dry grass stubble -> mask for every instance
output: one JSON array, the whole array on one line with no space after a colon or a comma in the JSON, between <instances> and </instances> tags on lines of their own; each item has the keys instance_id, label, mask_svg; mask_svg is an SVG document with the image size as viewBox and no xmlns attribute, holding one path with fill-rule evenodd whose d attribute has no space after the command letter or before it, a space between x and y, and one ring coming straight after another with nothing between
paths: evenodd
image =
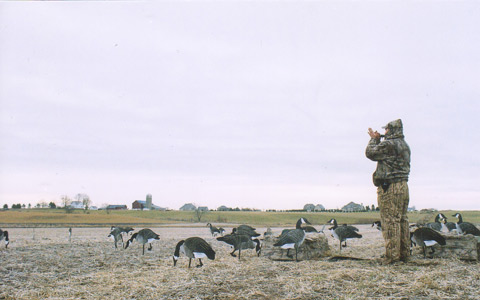
<instances>
[{"instance_id":1,"label":"dry grass stubble","mask_svg":"<svg viewBox=\"0 0 480 300\"><path fill-rule=\"evenodd\" d=\"M424 259L417 248L410 263L388 266L382 265L380 257L383 253L383 245L380 232L365 225L359 225L363 239L350 241L348 247L342 250L342 254L371 259L366 261L347 261L333 262L327 261L279 262L256 256L253 250L243 251L241 262L229 255L230 249L226 244L216 241L209 233L208 228L181 228L165 227L152 229L161 235L161 241L154 243L153 251L141 256L141 246L135 242L127 250L113 248L113 242L107 238L109 228L74 228L72 242L68 243L67 228L55 228L35 229L35 240L32 240L33 229L9 228L12 242L8 249L0 249L0 299L477 299L480 288L480 273L478 263L465 262L454 259ZM176 242L191 236L199 236L205 238L217 252L216 261L204 260L204 267L188 269L188 258L182 256L174 268L172 256ZM334 254L338 254L338 242L328 237ZM274 233L278 234L282 228L275 228Z\"/></svg>"}]
</instances>

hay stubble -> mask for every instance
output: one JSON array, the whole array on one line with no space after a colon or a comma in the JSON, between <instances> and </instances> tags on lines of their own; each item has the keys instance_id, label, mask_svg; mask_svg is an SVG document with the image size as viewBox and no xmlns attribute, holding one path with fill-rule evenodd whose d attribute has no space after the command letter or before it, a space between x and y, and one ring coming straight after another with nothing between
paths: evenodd
<instances>
[{"instance_id":1,"label":"hay stubble","mask_svg":"<svg viewBox=\"0 0 480 300\"><path fill-rule=\"evenodd\" d=\"M0 299L477 299L480 288L480 275L478 263L471 263L453 259L424 259L417 249L412 260L407 264L382 265L380 257L383 253L381 233L366 225L359 225L364 238L349 242L349 247L342 250L342 254L371 259L364 261L347 261L331 262L326 260L318 261L286 262L271 261L264 257L256 257L253 250L243 251L241 262L229 255L230 249L226 244L216 241L210 234L208 228L164 227L152 229L161 236L161 240L153 244L154 249L141 256L141 246L135 242L128 250L115 250L112 241L107 238L108 228L74 228L72 242L68 243L67 228L36 228L34 241L31 229L15 228L10 229L12 242L9 248L0 250ZM176 241L191 236L199 236L205 238L217 252L216 261L204 260L204 267L187 269L189 259L183 256L173 268L172 256ZM333 254L338 254L338 243L328 236ZM278 228L273 231L277 234L282 230Z\"/></svg>"}]
</instances>

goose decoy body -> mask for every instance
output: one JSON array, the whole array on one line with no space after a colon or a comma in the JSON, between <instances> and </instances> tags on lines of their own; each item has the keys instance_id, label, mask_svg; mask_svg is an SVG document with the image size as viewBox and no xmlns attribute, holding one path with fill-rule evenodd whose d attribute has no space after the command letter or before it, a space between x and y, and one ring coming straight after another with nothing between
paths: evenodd
<instances>
[{"instance_id":1,"label":"goose decoy body","mask_svg":"<svg viewBox=\"0 0 480 300\"><path fill-rule=\"evenodd\" d=\"M467 222L463 222L463 219L461 214L459 213L455 213L457 214L452 215L458 219L458 221L456 224L457 232L458 230L459 234L471 234L475 236L480 236L480 231L474 224Z\"/></svg>"},{"instance_id":2,"label":"goose decoy body","mask_svg":"<svg viewBox=\"0 0 480 300\"><path fill-rule=\"evenodd\" d=\"M442 228L442 225L440 221L440 214L437 214L435 218L434 222L429 223L425 224L425 227L431 228L435 230L440 232Z\"/></svg>"},{"instance_id":3,"label":"goose decoy body","mask_svg":"<svg viewBox=\"0 0 480 300\"><path fill-rule=\"evenodd\" d=\"M338 226L336 219L332 219L327 223L333 224L333 227L330 228L330 231L334 237L340 241L340 252L342 247L342 241L346 243L343 247L346 247L347 245L346 241L349 239L358 238L362 238L361 234L357 233L358 229L354 226L346 225Z\"/></svg>"},{"instance_id":4,"label":"goose decoy body","mask_svg":"<svg viewBox=\"0 0 480 300\"><path fill-rule=\"evenodd\" d=\"M151 229L145 228L136 233L134 233L130 239L126 242L125 249L127 249L131 243L135 240L143 245L143 248L142 255L144 255L145 249L145 244L149 242L149 246L148 250L151 251L152 249L152 242L160 239L160 236L152 231Z\"/></svg>"},{"instance_id":5,"label":"goose decoy body","mask_svg":"<svg viewBox=\"0 0 480 300\"><path fill-rule=\"evenodd\" d=\"M440 218L442 227L442 231L447 232L452 232L454 229L456 232L456 223L452 222L448 222L447 217L442 213L440 213Z\"/></svg>"},{"instance_id":6,"label":"goose decoy body","mask_svg":"<svg viewBox=\"0 0 480 300\"><path fill-rule=\"evenodd\" d=\"M433 229L428 227L421 227L410 233L410 236L412 243L423 248L424 259L426 257L426 247L430 247L432 251L430 254L433 254L435 251L433 247L435 244L446 245L446 241L444 237L440 233Z\"/></svg>"},{"instance_id":7,"label":"goose decoy body","mask_svg":"<svg viewBox=\"0 0 480 300\"><path fill-rule=\"evenodd\" d=\"M250 249L255 249L258 257L261 252L261 245L259 239L252 239L252 236L245 234L228 234L217 238L218 241L224 242L234 247L234 250L229 254L235 257L237 256L233 253L238 250L239 256L238 255L239 261L241 256L241 250Z\"/></svg>"},{"instance_id":8,"label":"goose decoy body","mask_svg":"<svg viewBox=\"0 0 480 300\"><path fill-rule=\"evenodd\" d=\"M261 234L258 233L251 227L247 225L241 225L237 227L232 229L232 233L230 234L241 234L248 235L251 237L257 237L261 235Z\"/></svg>"},{"instance_id":9,"label":"goose decoy body","mask_svg":"<svg viewBox=\"0 0 480 300\"><path fill-rule=\"evenodd\" d=\"M296 229L284 230L280 236L278 241L273 245L279 247L283 249L287 249L287 256L293 259L293 255L289 254L290 249L295 249L295 259L298 263L298 249L303 243L305 239L305 229L301 225L305 223L310 224L308 220L302 217L297 221L296 225Z\"/></svg>"},{"instance_id":10,"label":"goose decoy body","mask_svg":"<svg viewBox=\"0 0 480 300\"><path fill-rule=\"evenodd\" d=\"M113 231L116 227L120 232L121 233L126 233L127 235L134 230L132 227L121 227L113 225L112 227L111 225L111 231Z\"/></svg>"},{"instance_id":11,"label":"goose decoy body","mask_svg":"<svg viewBox=\"0 0 480 300\"><path fill-rule=\"evenodd\" d=\"M116 227L112 227L112 229L109 235L107 236L114 239L114 243L116 250L117 248L117 242L121 241L123 248L124 244L122 235L122 231L120 228Z\"/></svg>"},{"instance_id":12,"label":"goose decoy body","mask_svg":"<svg viewBox=\"0 0 480 300\"><path fill-rule=\"evenodd\" d=\"M191 267L191 263L192 259L199 259L199 263L197 267L203 266L201 259L206 257L211 260L215 260L215 252L209 244L203 239L199 237L192 237L182 240L177 243L173 257L174 265L175 267L178 260L181 252L182 253L189 258L189 268Z\"/></svg>"},{"instance_id":13,"label":"goose decoy body","mask_svg":"<svg viewBox=\"0 0 480 300\"><path fill-rule=\"evenodd\" d=\"M212 236L216 236L217 234L221 234L221 232L218 228L214 226L210 223L206 223L208 224L206 226L210 228L210 233L211 231Z\"/></svg>"},{"instance_id":14,"label":"goose decoy body","mask_svg":"<svg viewBox=\"0 0 480 300\"><path fill-rule=\"evenodd\" d=\"M5 239L5 248L7 248L9 244L9 236L8 231L4 231L0 229L0 241Z\"/></svg>"},{"instance_id":15,"label":"goose decoy body","mask_svg":"<svg viewBox=\"0 0 480 300\"><path fill-rule=\"evenodd\" d=\"M281 231L280 237L281 237L285 234L291 231L298 229L303 229L307 227L305 226L301 226L304 224L312 224L305 218L302 217L297 220L295 229L285 229ZM306 231L305 229L304 231Z\"/></svg>"}]
</instances>

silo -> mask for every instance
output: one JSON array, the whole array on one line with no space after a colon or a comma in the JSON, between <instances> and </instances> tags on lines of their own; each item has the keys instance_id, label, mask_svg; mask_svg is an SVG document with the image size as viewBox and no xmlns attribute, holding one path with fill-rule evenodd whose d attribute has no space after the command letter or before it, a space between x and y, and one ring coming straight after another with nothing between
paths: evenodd
<instances>
[{"instance_id":1,"label":"silo","mask_svg":"<svg viewBox=\"0 0 480 300\"><path fill-rule=\"evenodd\" d=\"M152 209L152 196L151 194L147 194L146 199L146 208L150 210Z\"/></svg>"}]
</instances>

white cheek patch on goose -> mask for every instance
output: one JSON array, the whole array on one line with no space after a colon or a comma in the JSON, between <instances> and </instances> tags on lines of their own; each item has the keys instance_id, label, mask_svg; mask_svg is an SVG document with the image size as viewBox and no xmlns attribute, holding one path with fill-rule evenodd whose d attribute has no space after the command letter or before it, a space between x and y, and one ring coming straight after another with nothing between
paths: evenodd
<instances>
[{"instance_id":1,"label":"white cheek patch on goose","mask_svg":"<svg viewBox=\"0 0 480 300\"><path fill-rule=\"evenodd\" d=\"M174 259L177 260L180 258L177 256L173 256Z\"/></svg>"},{"instance_id":2,"label":"white cheek patch on goose","mask_svg":"<svg viewBox=\"0 0 480 300\"><path fill-rule=\"evenodd\" d=\"M287 243L289 244L285 244L280 247L280 248L285 249L289 249L294 248L294 245L296 244L292 243Z\"/></svg>"},{"instance_id":3,"label":"white cheek patch on goose","mask_svg":"<svg viewBox=\"0 0 480 300\"><path fill-rule=\"evenodd\" d=\"M194 258L202 258L207 257L205 253L197 252L193 252Z\"/></svg>"},{"instance_id":4,"label":"white cheek patch on goose","mask_svg":"<svg viewBox=\"0 0 480 300\"><path fill-rule=\"evenodd\" d=\"M9 243L9 241L5 241L5 244L8 245Z\"/></svg>"}]
</instances>

